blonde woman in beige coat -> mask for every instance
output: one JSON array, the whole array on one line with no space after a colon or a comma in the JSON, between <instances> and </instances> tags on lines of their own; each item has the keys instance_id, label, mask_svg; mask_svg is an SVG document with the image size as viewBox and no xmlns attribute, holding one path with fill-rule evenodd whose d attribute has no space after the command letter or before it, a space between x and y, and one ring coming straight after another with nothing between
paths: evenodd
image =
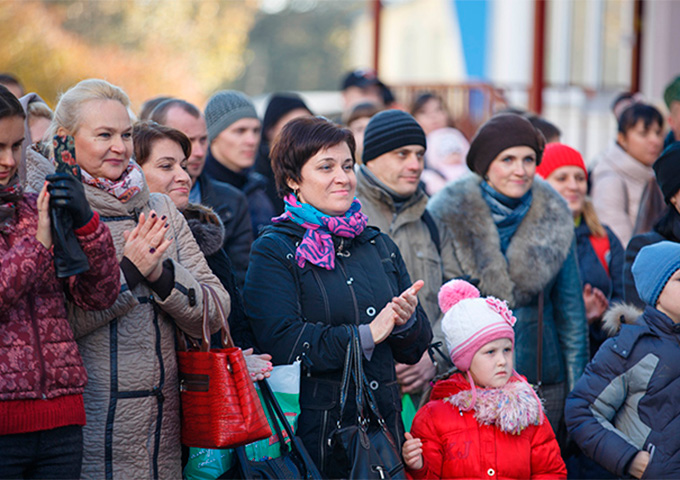
<instances>
[{"instance_id":1,"label":"blonde woman in beige coat","mask_svg":"<svg viewBox=\"0 0 680 480\"><path fill-rule=\"evenodd\" d=\"M72 305L68 314L89 376L84 396L87 418L84 434L84 454L82 472L84 478L181 479L180 422L179 388L175 349L175 326L195 337L200 337L203 299L200 284L208 284L214 288L228 313L230 305L229 296L209 268L184 218L168 196L150 193L141 170L130 158L132 153L132 126L128 112L129 100L122 90L102 80L90 79L81 82L64 94L57 105L51 131L74 136L77 162L81 166L86 196L92 208L110 228L121 267L121 293L111 309L95 312L85 312ZM40 178L42 169L48 171L52 165L29 163L29 178ZM215 306L210 299L211 318L217 319ZM214 331L219 327L215 322L210 328Z\"/></svg>"}]
</instances>

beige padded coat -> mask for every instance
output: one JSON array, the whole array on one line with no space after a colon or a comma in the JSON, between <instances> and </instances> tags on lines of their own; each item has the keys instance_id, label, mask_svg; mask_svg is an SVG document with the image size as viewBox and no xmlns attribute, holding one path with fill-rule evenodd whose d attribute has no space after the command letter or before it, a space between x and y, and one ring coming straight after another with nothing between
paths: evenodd
<instances>
[{"instance_id":1,"label":"beige padded coat","mask_svg":"<svg viewBox=\"0 0 680 480\"><path fill-rule=\"evenodd\" d=\"M226 310L231 306L229 296L209 268L183 216L167 196L160 194L150 194L145 184L143 191L124 204L105 191L86 185L86 195L92 207L110 228L119 262L123 255L124 242L123 231L134 229L139 214L155 210L159 216L166 215L169 225L167 237L175 239L165 255L173 261L175 285L170 295L163 301L143 282L130 291L121 273L121 293L111 309L95 312L86 312L72 306L70 313L71 324L89 376L89 382L84 393L87 421L84 431L84 452L82 477L95 479L112 478L140 479L149 478L181 478L180 418L179 389L175 345L175 325L194 337L200 337L203 299L200 283L209 284L214 288ZM210 308L213 332L218 328L216 310L211 298Z\"/></svg>"},{"instance_id":2,"label":"beige padded coat","mask_svg":"<svg viewBox=\"0 0 680 480\"><path fill-rule=\"evenodd\" d=\"M89 378L84 394L87 422L84 428L84 454L81 477L92 479L146 479L150 478L181 479L180 417L179 390L175 348L175 324L193 337L200 337L203 299L200 283L213 286L227 313L230 308L230 297L208 266L183 216L167 196L149 192L145 182L144 189L125 204L103 190L85 184L85 190L89 203L111 230L118 260L122 260L124 244L123 231L133 229L141 212L147 214L153 209L161 216L166 214L169 225L167 236L175 239L165 255L173 261L175 285L170 295L163 301L143 282L131 291L121 271L121 292L113 307L102 311L86 312L68 303L69 317ZM34 151L29 151L27 157L27 191L39 191L46 175L55 171L52 163ZM219 329L214 305L210 299L211 331Z\"/></svg>"}]
</instances>

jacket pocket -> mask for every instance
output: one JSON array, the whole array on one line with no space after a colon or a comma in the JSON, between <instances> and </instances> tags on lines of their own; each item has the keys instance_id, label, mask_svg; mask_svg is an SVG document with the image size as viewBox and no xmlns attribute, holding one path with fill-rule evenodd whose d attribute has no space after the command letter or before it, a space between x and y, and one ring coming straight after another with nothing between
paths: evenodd
<instances>
[{"instance_id":1,"label":"jacket pocket","mask_svg":"<svg viewBox=\"0 0 680 480\"><path fill-rule=\"evenodd\" d=\"M307 377L303 377L300 388L300 403L301 409L320 410L326 410L333 409L339 402L339 392L340 382Z\"/></svg>"}]
</instances>

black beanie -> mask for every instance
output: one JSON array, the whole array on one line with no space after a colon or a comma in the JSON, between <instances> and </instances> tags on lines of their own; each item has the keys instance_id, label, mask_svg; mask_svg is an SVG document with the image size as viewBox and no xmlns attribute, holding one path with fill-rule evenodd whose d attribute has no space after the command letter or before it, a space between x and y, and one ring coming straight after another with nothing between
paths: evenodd
<instances>
[{"instance_id":1,"label":"black beanie","mask_svg":"<svg viewBox=\"0 0 680 480\"><path fill-rule=\"evenodd\" d=\"M362 158L363 162L365 163L386 153L404 146L411 145L419 145L426 148L426 138L423 130L414 118L409 114L400 110L387 110L378 113L371 118L364 132L364 148Z\"/></svg>"},{"instance_id":2,"label":"black beanie","mask_svg":"<svg viewBox=\"0 0 680 480\"><path fill-rule=\"evenodd\" d=\"M674 142L665 149L653 165L657 182L664 196L666 203L670 202L671 197L680 190L680 142Z\"/></svg>"},{"instance_id":3,"label":"black beanie","mask_svg":"<svg viewBox=\"0 0 680 480\"><path fill-rule=\"evenodd\" d=\"M295 109L304 109L311 113L311 112L301 97L293 93L281 93L272 95L269 101L263 120L262 128L264 135L268 135L268 130L272 127L285 115Z\"/></svg>"},{"instance_id":4,"label":"black beanie","mask_svg":"<svg viewBox=\"0 0 680 480\"><path fill-rule=\"evenodd\" d=\"M485 176L492 161L504 150L517 146L526 146L532 148L536 153L536 165L540 164L545 144L545 140L541 132L536 129L524 116L508 113L495 115L480 127L472 140L467 156L467 166L474 172L483 177Z\"/></svg>"}]
</instances>

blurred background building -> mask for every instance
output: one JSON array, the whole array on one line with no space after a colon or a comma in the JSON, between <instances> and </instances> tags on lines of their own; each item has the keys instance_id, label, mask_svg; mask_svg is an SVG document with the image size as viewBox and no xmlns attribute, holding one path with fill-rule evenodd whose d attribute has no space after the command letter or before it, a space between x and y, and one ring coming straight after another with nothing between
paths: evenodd
<instances>
[{"instance_id":1,"label":"blurred background building","mask_svg":"<svg viewBox=\"0 0 680 480\"><path fill-rule=\"evenodd\" d=\"M59 93L83 78L103 77L125 88L136 107L151 96L164 95L183 97L201 106L216 89L237 88L254 97L261 109L271 91L300 91L316 113L334 116L340 109L340 83L345 73L354 68L377 67L380 78L393 89L398 104L406 106L419 91L433 90L444 98L459 128L470 136L478 125L497 110L509 106L538 112L562 128L563 141L580 149L589 161L613 138L616 128L609 104L618 93L637 90L664 112L661 99L664 86L680 72L680 57L670 51L680 40L680 0L381 0L27 0L0 0L0 72L12 72L22 80L27 91L36 91L53 107Z\"/></svg>"}]
</instances>

